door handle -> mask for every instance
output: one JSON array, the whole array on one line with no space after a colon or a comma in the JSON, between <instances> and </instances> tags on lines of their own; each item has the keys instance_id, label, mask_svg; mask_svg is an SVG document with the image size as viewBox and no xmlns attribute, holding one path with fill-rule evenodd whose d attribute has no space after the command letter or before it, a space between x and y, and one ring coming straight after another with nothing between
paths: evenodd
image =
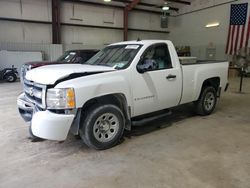
<instances>
[{"instance_id":1,"label":"door handle","mask_svg":"<svg viewBox=\"0 0 250 188\"><path fill-rule=\"evenodd\" d=\"M165 78L168 79L172 79L176 78L176 75L172 75L170 74Z\"/></svg>"}]
</instances>

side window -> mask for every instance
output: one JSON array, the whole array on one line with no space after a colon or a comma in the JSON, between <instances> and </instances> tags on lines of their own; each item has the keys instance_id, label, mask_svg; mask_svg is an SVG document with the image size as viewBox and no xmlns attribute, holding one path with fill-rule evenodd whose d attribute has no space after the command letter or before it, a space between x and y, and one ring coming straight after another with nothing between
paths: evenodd
<instances>
[{"instance_id":1,"label":"side window","mask_svg":"<svg viewBox=\"0 0 250 188\"><path fill-rule=\"evenodd\" d=\"M82 58L78 52L75 56L73 61L75 62L73 63L82 63Z\"/></svg>"},{"instance_id":2,"label":"side window","mask_svg":"<svg viewBox=\"0 0 250 188\"><path fill-rule=\"evenodd\" d=\"M85 63L88 59L88 53L84 52L80 52L81 62L79 63Z\"/></svg>"},{"instance_id":3,"label":"side window","mask_svg":"<svg viewBox=\"0 0 250 188\"><path fill-rule=\"evenodd\" d=\"M93 52L90 52L86 53L86 61L90 59L92 56L93 58L94 53Z\"/></svg>"},{"instance_id":4,"label":"side window","mask_svg":"<svg viewBox=\"0 0 250 188\"><path fill-rule=\"evenodd\" d=\"M153 65L153 70L157 70L166 69L172 68L172 65L170 56L168 48L169 47L165 44L157 44L159 45L154 45L149 47L145 52L143 55L143 61L140 63L147 63L148 60L150 60L153 62L154 66Z\"/></svg>"}]
</instances>

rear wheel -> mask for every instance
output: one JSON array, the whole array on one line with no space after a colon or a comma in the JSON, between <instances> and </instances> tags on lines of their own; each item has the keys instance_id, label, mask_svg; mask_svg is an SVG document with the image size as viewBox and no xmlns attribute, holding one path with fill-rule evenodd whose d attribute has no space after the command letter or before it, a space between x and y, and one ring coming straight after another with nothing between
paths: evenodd
<instances>
[{"instance_id":1,"label":"rear wheel","mask_svg":"<svg viewBox=\"0 0 250 188\"><path fill-rule=\"evenodd\" d=\"M87 110L87 113L84 118L83 118L81 127L79 131L81 137L85 144L92 148L101 150L110 148L114 146L118 143L121 138L123 134L125 123L124 116L122 112L117 106L111 104L107 104L101 105L102 104L97 104Z\"/></svg>"},{"instance_id":2,"label":"rear wheel","mask_svg":"<svg viewBox=\"0 0 250 188\"><path fill-rule=\"evenodd\" d=\"M201 94L198 100L194 103L195 105L196 113L200 115L208 115L212 113L215 108L217 101L216 91L214 87L208 86L210 87L204 87L206 88L202 89Z\"/></svg>"},{"instance_id":3,"label":"rear wheel","mask_svg":"<svg viewBox=\"0 0 250 188\"><path fill-rule=\"evenodd\" d=\"M7 73L4 78L7 82L15 82L17 80L17 76L13 73Z\"/></svg>"}]
</instances>

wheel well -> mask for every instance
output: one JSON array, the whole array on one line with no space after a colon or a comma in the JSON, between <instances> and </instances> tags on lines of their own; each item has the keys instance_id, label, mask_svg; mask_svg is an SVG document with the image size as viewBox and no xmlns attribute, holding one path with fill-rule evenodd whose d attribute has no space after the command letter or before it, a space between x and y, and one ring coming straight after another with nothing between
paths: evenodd
<instances>
[{"instance_id":1,"label":"wheel well","mask_svg":"<svg viewBox=\"0 0 250 188\"><path fill-rule=\"evenodd\" d=\"M17 76L13 73L9 72L8 72L3 76L5 78L9 75Z\"/></svg>"},{"instance_id":2,"label":"wheel well","mask_svg":"<svg viewBox=\"0 0 250 188\"><path fill-rule=\"evenodd\" d=\"M84 104L82 108L82 112L87 111L87 109L94 105L95 104L111 104L115 105L121 109L125 117L126 122L125 129L126 129L130 130L131 126L130 119L130 108L127 103L126 96L125 98L124 94L118 93L114 94L110 94L98 97L91 99Z\"/></svg>"},{"instance_id":3,"label":"wheel well","mask_svg":"<svg viewBox=\"0 0 250 188\"><path fill-rule=\"evenodd\" d=\"M220 90L219 91L220 82L220 78L218 77L214 77L212 78L206 79L203 83L199 94L197 100L201 97L202 92L204 88L211 86L215 88L216 91L218 96L219 96Z\"/></svg>"},{"instance_id":4,"label":"wheel well","mask_svg":"<svg viewBox=\"0 0 250 188\"><path fill-rule=\"evenodd\" d=\"M202 87L201 92L203 88L210 86L214 87L216 91L218 91L220 84L220 78L218 77L212 77L214 78L210 78L204 81Z\"/></svg>"}]
</instances>

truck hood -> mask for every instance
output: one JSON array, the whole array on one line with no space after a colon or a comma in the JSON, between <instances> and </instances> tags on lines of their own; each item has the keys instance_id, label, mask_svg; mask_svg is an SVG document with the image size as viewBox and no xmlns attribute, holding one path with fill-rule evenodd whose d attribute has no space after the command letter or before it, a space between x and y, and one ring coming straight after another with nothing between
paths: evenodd
<instances>
[{"instance_id":1,"label":"truck hood","mask_svg":"<svg viewBox=\"0 0 250 188\"><path fill-rule=\"evenodd\" d=\"M29 66L30 64L31 68L31 69L36 68L42 66L56 64L60 64L64 62L52 61L34 61L32 62L25 63L26 66Z\"/></svg>"},{"instance_id":2,"label":"truck hood","mask_svg":"<svg viewBox=\"0 0 250 188\"><path fill-rule=\"evenodd\" d=\"M90 74L101 73L111 71L117 70L111 67L95 65L71 64L64 64L60 65L53 65L45 66L34 69L28 71L25 77L27 80L46 85L51 85L55 84L57 80L65 79L71 75L75 75L71 77L74 78L88 75L88 73Z\"/></svg>"}]
</instances>

